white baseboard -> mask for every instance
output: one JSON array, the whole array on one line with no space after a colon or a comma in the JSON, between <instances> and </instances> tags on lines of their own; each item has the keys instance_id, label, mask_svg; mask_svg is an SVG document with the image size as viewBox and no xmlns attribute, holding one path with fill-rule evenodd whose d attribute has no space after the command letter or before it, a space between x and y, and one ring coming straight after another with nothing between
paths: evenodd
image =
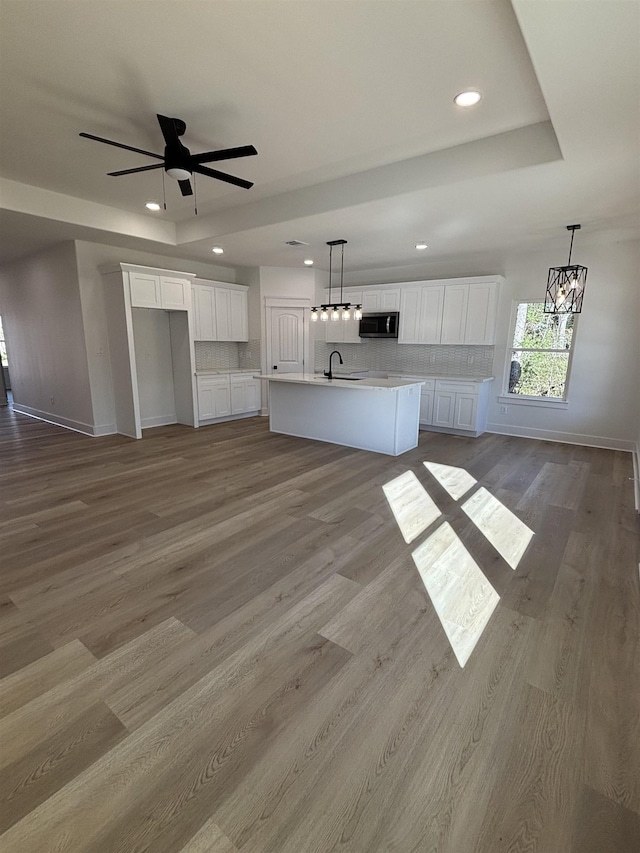
<instances>
[{"instance_id":1,"label":"white baseboard","mask_svg":"<svg viewBox=\"0 0 640 853\"><path fill-rule=\"evenodd\" d=\"M116 432L115 425L106 425L96 426L60 416L56 414L47 412L14 402L13 405L13 411L39 420L93 437L101 435L112 434Z\"/></svg>"},{"instance_id":2,"label":"white baseboard","mask_svg":"<svg viewBox=\"0 0 640 853\"><path fill-rule=\"evenodd\" d=\"M505 425L489 423L486 428L487 432L518 437L527 438L593 447L604 449L632 452L636 449L633 441L606 437L568 433L517 426L513 428Z\"/></svg>"},{"instance_id":3,"label":"white baseboard","mask_svg":"<svg viewBox=\"0 0 640 853\"><path fill-rule=\"evenodd\" d=\"M637 513L640 513L640 444L636 443L633 453L633 466L634 488L634 494L635 508Z\"/></svg>"},{"instance_id":4,"label":"white baseboard","mask_svg":"<svg viewBox=\"0 0 640 853\"><path fill-rule=\"evenodd\" d=\"M141 419L141 428L143 429L175 424L177 423L177 416L174 414L171 415L157 416Z\"/></svg>"}]
</instances>

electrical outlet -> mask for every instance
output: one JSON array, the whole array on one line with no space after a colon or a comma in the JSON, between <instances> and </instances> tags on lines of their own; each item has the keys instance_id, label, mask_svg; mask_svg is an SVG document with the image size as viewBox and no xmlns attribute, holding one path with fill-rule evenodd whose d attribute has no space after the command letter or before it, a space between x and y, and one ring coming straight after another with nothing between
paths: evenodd
<instances>
[{"instance_id":1,"label":"electrical outlet","mask_svg":"<svg viewBox=\"0 0 640 853\"><path fill-rule=\"evenodd\" d=\"M500 413L503 414L507 414L508 410L507 406L504 406L504 405L500 407Z\"/></svg>"},{"instance_id":2,"label":"electrical outlet","mask_svg":"<svg viewBox=\"0 0 640 853\"><path fill-rule=\"evenodd\" d=\"M55 404L55 400L54 396L50 396L50 402L53 406Z\"/></svg>"},{"instance_id":3,"label":"electrical outlet","mask_svg":"<svg viewBox=\"0 0 640 853\"><path fill-rule=\"evenodd\" d=\"M475 356L471 355L469 356L468 357L468 364L471 365L474 363L474 357Z\"/></svg>"}]
</instances>

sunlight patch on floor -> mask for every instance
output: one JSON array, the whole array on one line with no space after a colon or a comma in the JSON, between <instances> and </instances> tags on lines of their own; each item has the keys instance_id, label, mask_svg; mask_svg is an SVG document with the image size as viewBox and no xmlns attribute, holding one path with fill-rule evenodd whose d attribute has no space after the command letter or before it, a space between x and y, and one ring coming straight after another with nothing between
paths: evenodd
<instances>
[{"instance_id":1,"label":"sunlight patch on floor","mask_svg":"<svg viewBox=\"0 0 640 853\"><path fill-rule=\"evenodd\" d=\"M410 543L423 532L442 514L413 472L408 471L387 483L382 487L405 541Z\"/></svg>"},{"instance_id":2,"label":"sunlight patch on floor","mask_svg":"<svg viewBox=\"0 0 640 853\"><path fill-rule=\"evenodd\" d=\"M460 666L464 667L483 632L499 600L499 596L466 549L449 523L445 522L421 545L413 552L412 556Z\"/></svg>"},{"instance_id":3,"label":"sunlight patch on floor","mask_svg":"<svg viewBox=\"0 0 640 853\"><path fill-rule=\"evenodd\" d=\"M474 477L468 473L465 469L438 463L426 462L425 460L424 465L454 500L458 500L477 483Z\"/></svg>"},{"instance_id":4,"label":"sunlight patch on floor","mask_svg":"<svg viewBox=\"0 0 640 853\"><path fill-rule=\"evenodd\" d=\"M504 559L512 569L516 569L534 534L532 530L526 525L503 504L482 486L462 505L462 509Z\"/></svg>"}]
</instances>

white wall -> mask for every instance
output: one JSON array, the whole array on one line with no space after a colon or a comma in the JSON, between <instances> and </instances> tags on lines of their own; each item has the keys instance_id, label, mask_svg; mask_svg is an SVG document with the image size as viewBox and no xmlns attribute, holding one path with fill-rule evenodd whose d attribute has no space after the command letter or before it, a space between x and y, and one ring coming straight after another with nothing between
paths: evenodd
<instances>
[{"instance_id":1,"label":"white wall","mask_svg":"<svg viewBox=\"0 0 640 853\"><path fill-rule=\"evenodd\" d=\"M488 430L630 450L638 437L638 399L640 395L640 339L638 322L640 291L640 242L632 241L607 245L591 244L580 234L571 259L589 268L583 306L575 334L574 351L568 390L568 408L562 409L529 405L507 404L507 414L501 414L498 396L502 392L505 364L510 357L509 325L513 300L543 299L549 266L565 263L565 256L555 248L507 257L505 272L508 285L503 291L499 307L498 336L494 366L496 379L488 416Z\"/></svg>"},{"instance_id":2,"label":"white wall","mask_svg":"<svg viewBox=\"0 0 640 853\"><path fill-rule=\"evenodd\" d=\"M143 428L160 424L176 422L176 407L175 402L171 337L168 312L152 309L132 308L132 316L135 344L135 357L137 374L141 424Z\"/></svg>"},{"instance_id":3,"label":"white wall","mask_svg":"<svg viewBox=\"0 0 640 853\"><path fill-rule=\"evenodd\" d=\"M0 308L3 318L11 367L12 386L15 407L80 430L91 432L94 422L88 365L74 243L67 242L0 268Z\"/></svg>"}]
</instances>

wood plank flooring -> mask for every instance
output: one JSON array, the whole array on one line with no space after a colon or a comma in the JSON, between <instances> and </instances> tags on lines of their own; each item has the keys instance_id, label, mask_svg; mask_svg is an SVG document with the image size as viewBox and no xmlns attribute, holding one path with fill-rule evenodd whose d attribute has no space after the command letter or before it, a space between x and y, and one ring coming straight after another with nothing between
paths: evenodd
<instances>
[{"instance_id":1,"label":"wood plank flooring","mask_svg":"<svg viewBox=\"0 0 640 853\"><path fill-rule=\"evenodd\" d=\"M419 447L398 459L269 433L266 420L256 418L194 430L177 426L148 430L140 442L117 436L93 439L27 418L0 409L0 850L4 853L529 853L636 853L640 848L640 527L634 511L630 454L492 435L473 439L421 432ZM456 657L411 554L417 551L431 566L428 539L439 529L454 543L448 554L468 554L499 599L488 620L477 610L481 596L457 599L456 566L444 573L449 632L464 631L464 615L481 629L463 668ZM407 544L382 487L406 474L415 486L399 495L399 517L412 531ZM511 542L524 524L534 532L529 543Z\"/></svg>"}]
</instances>

